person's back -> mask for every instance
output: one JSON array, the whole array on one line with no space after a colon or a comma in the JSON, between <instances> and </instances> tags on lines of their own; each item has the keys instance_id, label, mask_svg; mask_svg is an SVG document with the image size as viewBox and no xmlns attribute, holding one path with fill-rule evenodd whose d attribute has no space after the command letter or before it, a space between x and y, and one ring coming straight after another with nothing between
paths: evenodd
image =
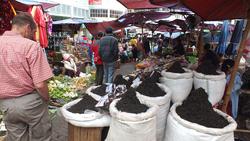
<instances>
[{"instance_id":1,"label":"person's back","mask_svg":"<svg viewBox=\"0 0 250 141\"><path fill-rule=\"evenodd\" d=\"M114 37L112 36L113 30L112 28L108 28L106 29L106 33L107 35L105 37L101 38L100 43L99 54L103 62L104 70L104 75L105 83L112 83L114 75L116 62L118 59L118 55L119 51L118 46L118 40Z\"/></svg>"},{"instance_id":2,"label":"person's back","mask_svg":"<svg viewBox=\"0 0 250 141\"><path fill-rule=\"evenodd\" d=\"M102 38L101 38L100 42L100 46L99 53L103 61L103 62L108 63L114 62L118 60L118 51L119 53L118 44L118 40L116 38L109 34L110 35L107 35Z\"/></svg>"}]
</instances>

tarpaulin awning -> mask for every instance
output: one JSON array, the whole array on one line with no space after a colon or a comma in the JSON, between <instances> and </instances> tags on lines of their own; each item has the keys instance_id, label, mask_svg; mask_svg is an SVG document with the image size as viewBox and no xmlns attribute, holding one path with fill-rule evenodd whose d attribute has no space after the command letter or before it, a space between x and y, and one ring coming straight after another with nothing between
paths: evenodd
<instances>
[{"instance_id":1,"label":"tarpaulin awning","mask_svg":"<svg viewBox=\"0 0 250 141\"><path fill-rule=\"evenodd\" d=\"M128 9L149 9L160 8L163 6L159 6L151 4L148 0L116 0L119 2L123 5Z\"/></svg>"},{"instance_id":2,"label":"tarpaulin awning","mask_svg":"<svg viewBox=\"0 0 250 141\"><path fill-rule=\"evenodd\" d=\"M15 10L22 11L29 11L27 10L31 7L29 6L35 6L33 5L39 6L37 5L43 6L41 7L45 10L52 7L59 5L60 4L51 1L37 0L12 0L11 3L15 8Z\"/></svg>"},{"instance_id":3,"label":"tarpaulin awning","mask_svg":"<svg viewBox=\"0 0 250 141\"><path fill-rule=\"evenodd\" d=\"M151 4L153 4L166 7L173 7L178 5L179 4L179 0L149 0Z\"/></svg>"},{"instance_id":4,"label":"tarpaulin awning","mask_svg":"<svg viewBox=\"0 0 250 141\"><path fill-rule=\"evenodd\" d=\"M194 12L205 20L213 21L214 20L236 19L239 18L246 18L247 16L247 12L250 8L250 0L151 0L149 1L153 4L164 6L167 7L179 5L183 5L189 9Z\"/></svg>"},{"instance_id":5,"label":"tarpaulin awning","mask_svg":"<svg viewBox=\"0 0 250 141\"><path fill-rule=\"evenodd\" d=\"M58 21L53 21L54 26L55 25L62 24L78 24L89 23L93 23L97 21L92 20L88 20L73 18L69 18L71 19L67 19Z\"/></svg>"}]
</instances>

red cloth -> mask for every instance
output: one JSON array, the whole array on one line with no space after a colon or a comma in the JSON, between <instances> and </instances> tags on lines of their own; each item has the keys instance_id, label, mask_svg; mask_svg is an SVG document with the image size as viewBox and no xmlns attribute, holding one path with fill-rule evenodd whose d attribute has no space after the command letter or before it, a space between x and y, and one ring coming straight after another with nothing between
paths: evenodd
<instances>
[{"instance_id":1,"label":"red cloth","mask_svg":"<svg viewBox=\"0 0 250 141\"><path fill-rule=\"evenodd\" d=\"M21 35L11 31L6 31L0 38L0 79L1 77L0 86L0 99L10 98L22 96L27 94L35 90L34 84L36 84L47 80L53 76L51 69L47 61L45 54L42 49L37 42L24 38Z\"/></svg>"},{"instance_id":2,"label":"red cloth","mask_svg":"<svg viewBox=\"0 0 250 141\"><path fill-rule=\"evenodd\" d=\"M48 42L47 33L46 24L45 17L43 13L42 8L39 6L34 7L36 8L35 10L34 17L33 17L39 28L39 40L41 47L45 48L48 47Z\"/></svg>"},{"instance_id":3,"label":"red cloth","mask_svg":"<svg viewBox=\"0 0 250 141\"><path fill-rule=\"evenodd\" d=\"M95 39L94 41L91 45L91 48L94 54L94 62L96 65L100 65L103 64L103 63L99 54L99 47L100 47L98 43L97 43Z\"/></svg>"}]
</instances>

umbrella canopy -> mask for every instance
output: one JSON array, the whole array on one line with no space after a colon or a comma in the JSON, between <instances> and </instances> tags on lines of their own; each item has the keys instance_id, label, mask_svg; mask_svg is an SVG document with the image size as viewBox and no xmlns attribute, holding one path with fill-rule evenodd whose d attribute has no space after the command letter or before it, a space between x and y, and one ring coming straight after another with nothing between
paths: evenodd
<instances>
[{"instance_id":1,"label":"umbrella canopy","mask_svg":"<svg viewBox=\"0 0 250 141\"><path fill-rule=\"evenodd\" d=\"M220 53L225 54L225 52L227 45L227 41L229 33L229 21L227 20L223 22L223 27L221 31L220 40L219 38L219 43L218 47L216 51L218 52L216 53Z\"/></svg>"},{"instance_id":2,"label":"umbrella canopy","mask_svg":"<svg viewBox=\"0 0 250 141\"><path fill-rule=\"evenodd\" d=\"M183 31L187 31L188 27L185 21L184 20L176 19L172 21L170 21L170 24L178 25Z\"/></svg>"},{"instance_id":3,"label":"umbrella canopy","mask_svg":"<svg viewBox=\"0 0 250 141\"><path fill-rule=\"evenodd\" d=\"M109 21L107 22L90 23L86 23L84 24L90 33L94 36L98 34L100 32L105 32L105 29L108 27L112 27L114 31L122 28L125 28L127 25L120 24L119 22L115 21Z\"/></svg>"},{"instance_id":4,"label":"umbrella canopy","mask_svg":"<svg viewBox=\"0 0 250 141\"><path fill-rule=\"evenodd\" d=\"M141 11L143 12L128 13L120 17L117 21L122 24L126 25L131 24L143 24L147 22L145 21L151 21L167 18L170 16L171 16L171 14L167 12L163 12L147 11Z\"/></svg>"},{"instance_id":5,"label":"umbrella canopy","mask_svg":"<svg viewBox=\"0 0 250 141\"><path fill-rule=\"evenodd\" d=\"M123 5L128 9L149 9L160 8L163 6L159 6L151 4L148 0L116 0L119 2Z\"/></svg>"},{"instance_id":6,"label":"umbrella canopy","mask_svg":"<svg viewBox=\"0 0 250 141\"><path fill-rule=\"evenodd\" d=\"M73 18L69 18L71 19L67 19L58 21L53 21L54 26L55 25L62 24L79 24L88 23L92 23L97 22L92 20L88 20Z\"/></svg>"},{"instance_id":7,"label":"umbrella canopy","mask_svg":"<svg viewBox=\"0 0 250 141\"><path fill-rule=\"evenodd\" d=\"M188 8L197 14L205 20L210 20L210 21L230 19L242 18L246 18L247 16L247 12L250 8L250 0L215 0L217 1L211 0L150 0L151 3L167 7L179 5L182 5Z\"/></svg>"},{"instance_id":8,"label":"umbrella canopy","mask_svg":"<svg viewBox=\"0 0 250 141\"><path fill-rule=\"evenodd\" d=\"M52 7L59 5L60 4L51 1L37 0L14 0L12 1L11 2L13 6L14 6L16 10L21 11L28 11L29 7L34 5L39 6L37 5L43 6L41 7L45 10Z\"/></svg>"},{"instance_id":9,"label":"umbrella canopy","mask_svg":"<svg viewBox=\"0 0 250 141\"><path fill-rule=\"evenodd\" d=\"M165 25L161 25L155 30L157 31L164 32L168 32L172 34L172 33L177 32L181 32L181 30L180 30L175 27L170 27Z\"/></svg>"}]
</instances>

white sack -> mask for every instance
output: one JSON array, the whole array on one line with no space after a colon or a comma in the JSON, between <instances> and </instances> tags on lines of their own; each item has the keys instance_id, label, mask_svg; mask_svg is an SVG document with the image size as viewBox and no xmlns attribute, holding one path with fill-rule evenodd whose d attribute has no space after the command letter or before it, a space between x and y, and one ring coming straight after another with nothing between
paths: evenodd
<instances>
[{"instance_id":1,"label":"white sack","mask_svg":"<svg viewBox=\"0 0 250 141\"><path fill-rule=\"evenodd\" d=\"M176 113L176 108L181 104L175 103L177 104L174 104L170 110L170 111L167 122L165 138L165 141L234 141L234 130L236 129L237 125L233 118L218 110L214 109L217 113L223 116L229 123L230 124L223 128L208 128L204 126L194 123L192 123L188 121L183 119Z\"/></svg>"},{"instance_id":2,"label":"white sack","mask_svg":"<svg viewBox=\"0 0 250 141\"><path fill-rule=\"evenodd\" d=\"M214 105L219 102L222 98L223 97L226 84L226 77L225 73L221 72L220 71L220 75L207 75L194 71L194 88L196 89L200 88L200 87L204 89L208 95L208 98L211 104Z\"/></svg>"},{"instance_id":3,"label":"white sack","mask_svg":"<svg viewBox=\"0 0 250 141\"><path fill-rule=\"evenodd\" d=\"M191 70L185 69L186 73L175 73L163 71L161 73L163 77L161 79L160 77L160 82L172 90L172 95L171 99L173 103L180 102L181 102L187 98L190 93L192 89L193 83L193 73Z\"/></svg>"},{"instance_id":4,"label":"white sack","mask_svg":"<svg viewBox=\"0 0 250 141\"><path fill-rule=\"evenodd\" d=\"M112 117L112 118L108 135L106 139L106 141L156 141L156 113L158 109L158 105L153 105L144 101L143 104L147 105L149 108L146 112L137 114L129 113L118 111L116 107L115 106L120 99L116 99L111 103L110 108L110 113Z\"/></svg>"},{"instance_id":5,"label":"white sack","mask_svg":"<svg viewBox=\"0 0 250 141\"><path fill-rule=\"evenodd\" d=\"M146 101L150 103L155 104L159 106L159 110L157 111L156 120L156 129L157 141L163 141L165 133L165 129L166 125L167 116L169 112L171 97L171 90L165 86L161 84L158 84L158 85L162 90L166 92L166 94L165 96L153 97L146 96L141 94L137 92L137 96L140 101Z\"/></svg>"},{"instance_id":6,"label":"white sack","mask_svg":"<svg viewBox=\"0 0 250 141\"><path fill-rule=\"evenodd\" d=\"M97 101L101 101L99 100L103 97L99 95L92 92L91 93L92 90L97 88L101 86L101 85L97 86L91 86L86 90L86 94L88 94L89 95Z\"/></svg>"},{"instance_id":7,"label":"white sack","mask_svg":"<svg viewBox=\"0 0 250 141\"><path fill-rule=\"evenodd\" d=\"M110 125L110 116L106 114L102 114L98 112L93 111L86 114L73 113L67 110L67 109L76 104L82 99L80 98L81 99L77 99L66 104L60 109L66 121L70 123L75 126L80 127L105 127Z\"/></svg>"}]
</instances>

